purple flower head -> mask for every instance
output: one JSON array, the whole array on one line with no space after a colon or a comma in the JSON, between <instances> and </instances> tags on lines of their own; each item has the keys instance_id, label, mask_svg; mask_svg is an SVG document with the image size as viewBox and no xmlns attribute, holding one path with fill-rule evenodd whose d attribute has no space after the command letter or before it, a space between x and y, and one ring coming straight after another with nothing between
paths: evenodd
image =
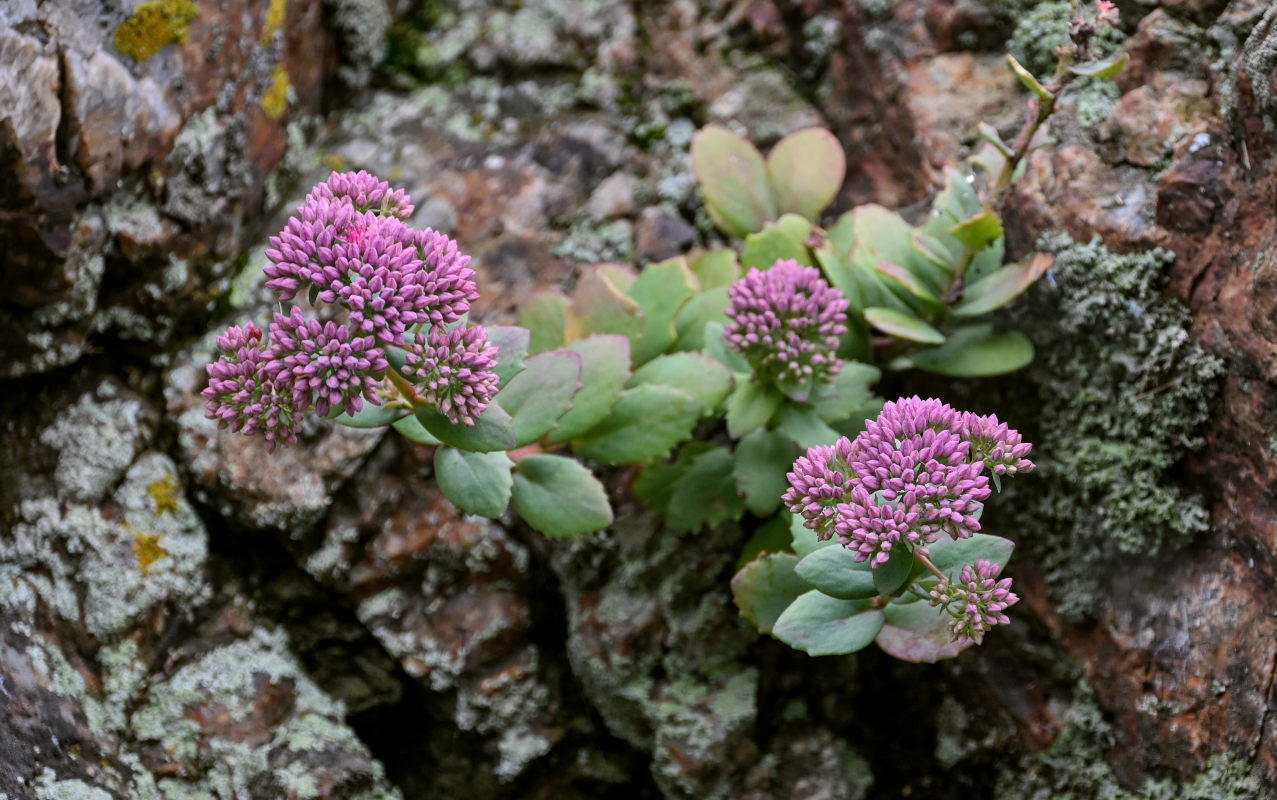
<instances>
[{"instance_id":1,"label":"purple flower head","mask_svg":"<svg viewBox=\"0 0 1277 800\"><path fill-rule=\"evenodd\" d=\"M942 606L953 618L949 623L949 631L955 641L979 644L987 632L995 626L1010 624L1005 610L1019 601L1018 596L1010 591L1011 578L996 580L1002 568L997 564L980 558L973 564L964 564L956 584L943 581L930 592L930 601L933 606Z\"/></svg>"},{"instance_id":2,"label":"purple flower head","mask_svg":"<svg viewBox=\"0 0 1277 800\"><path fill-rule=\"evenodd\" d=\"M1018 431L1009 428L1006 423L1000 423L996 415L981 416L968 412L963 414L962 426L964 435L972 444L972 460L981 460L997 475L1014 475L1020 472L1031 471L1035 466L1027 457L1033 445L1024 442Z\"/></svg>"},{"instance_id":3,"label":"purple flower head","mask_svg":"<svg viewBox=\"0 0 1277 800\"><path fill-rule=\"evenodd\" d=\"M816 531L818 539L823 541L832 538L837 520L837 506L846 499L846 489L853 474L850 467L852 449L850 440L844 437L832 446L819 446L812 448L794 463L793 471L787 474L790 486L782 498L792 513L800 515L806 520L805 525Z\"/></svg>"},{"instance_id":4,"label":"purple flower head","mask_svg":"<svg viewBox=\"0 0 1277 800\"><path fill-rule=\"evenodd\" d=\"M305 410L313 405L317 414L325 416L336 406L353 415L361 410L365 398L376 405L381 404L375 387L389 365L382 350L372 337L353 336L350 328L331 321L323 323L305 316L294 306L289 315L276 314L269 333L274 344L269 368L280 376L279 381L292 388L294 408Z\"/></svg>"},{"instance_id":5,"label":"purple flower head","mask_svg":"<svg viewBox=\"0 0 1277 800\"><path fill-rule=\"evenodd\" d=\"M752 270L728 288L729 306L725 313L729 321L722 336L728 347L749 361L757 377L764 381L790 386L827 381L839 371L842 362L835 356L841 337L846 331L848 302L838 290L830 287L815 268L801 266L794 260L778 260L772 268L764 271Z\"/></svg>"},{"instance_id":6,"label":"purple flower head","mask_svg":"<svg viewBox=\"0 0 1277 800\"><path fill-rule=\"evenodd\" d=\"M401 189L392 190L388 183L362 170L358 172L332 173L328 179L314 187L306 201L325 199L343 199L349 201L358 211L365 212L372 211L384 216L406 219L414 210L410 197Z\"/></svg>"},{"instance_id":7,"label":"purple flower head","mask_svg":"<svg viewBox=\"0 0 1277 800\"><path fill-rule=\"evenodd\" d=\"M280 299L285 302L293 299L297 292L309 287L322 291L328 289L343 278L347 262L338 263L338 258L347 255L345 245L352 239L361 239L364 231L376 224L379 218L371 212L360 212L345 198L316 198L312 196L292 215L279 235L270 237L266 255L269 262L263 270L268 278L267 287L279 293Z\"/></svg>"},{"instance_id":8,"label":"purple flower head","mask_svg":"<svg viewBox=\"0 0 1277 800\"><path fill-rule=\"evenodd\" d=\"M498 376L492 371L496 366L498 349L489 343L486 330L481 325L470 328L459 326L449 331L433 326L427 335L418 333L408 355L403 374L421 387L424 398L453 422L473 426L497 390Z\"/></svg>"},{"instance_id":9,"label":"purple flower head","mask_svg":"<svg viewBox=\"0 0 1277 800\"><path fill-rule=\"evenodd\" d=\"M234 326L216 340L222 356L205 367L210 382L200 395L205 399L206 417L217 420L219 427L247 435L263 432L268 452L272 451L277 443L294 444L300 425L298 409L294 406L292 392L270 365L270 351L263 352L260 348L263 332L250 321L244 327Z\"/></svg>"},{"instance_id":10,"label":"purple flower head","mask_svg":"<svg viewBox=\"0 0 1277 800\"><path fill-rule=\"evenodd\" d=\"M447 325L455 322L468 312L470 305L479 299L474 270L469 267L470 257L460 252L455 241L445 235L428 228L424 230L405 228L400 241L414 249L423 266L412 278L414 285L420 286L420 294L416 297L412 309L417 316L417 322L427 322L434 325Z\"/></svg>"}]
</instances>

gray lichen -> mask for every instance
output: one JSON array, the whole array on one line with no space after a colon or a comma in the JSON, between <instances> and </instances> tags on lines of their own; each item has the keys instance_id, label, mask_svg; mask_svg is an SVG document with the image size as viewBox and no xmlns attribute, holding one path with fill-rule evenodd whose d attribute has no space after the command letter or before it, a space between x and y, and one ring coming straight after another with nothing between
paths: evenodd
<instances>
[{"instance_id":1,"label":"gray lichen","mask_svg":"<svg viewBox=\"0 0 1277 800\"><path fill-rule=\"evenodd\" d=\"M1093 613L1102 601L1100 581L1115 557L1155 554L1182 546L1208 525L1208 513L1201 500L1184 494L1171 473L1177 462L1202 444L1201 426L1209 419L1223 363L1190 336L1190 316L1182 304L1161 294L1164 268L1172 256L1161 251L1122 255L1109 252L1098 240L1079 245L1064 237L1047 237L1041 248L1056 254L1055 265L1020 316L1039 353L1027 375L1036 389L1037 451L1041 470L1031 489L1016 486L1015 512L1035 535L1031 547L1043 566L1060 611L1073 620Z\"/></svg>"}]
</instances>

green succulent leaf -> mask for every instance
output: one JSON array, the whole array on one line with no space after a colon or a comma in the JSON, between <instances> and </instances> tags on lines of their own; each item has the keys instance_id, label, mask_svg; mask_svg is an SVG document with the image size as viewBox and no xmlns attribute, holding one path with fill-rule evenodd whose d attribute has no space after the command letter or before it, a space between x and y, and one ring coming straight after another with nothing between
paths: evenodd
<instances>
[{"instance_id":1,"label":"green succulent leaf","mask_svg":"<svg viewBox=\"0 0 1277 800\"><path fill-rule=\"evenodd\" d=\"M772 634L790 646L814 656L848 654L862 649L874 640L884 624L884 612L871 608L869 602L862 600L844 600L831 597L813 589L800 596L784 610L773 625Z\"/></svg>"},{"instance_id":2,"label":"green succulent leaf","mask_svg":"<svg viewBox=\"0 0 1277 800\"><path fill-rule=\"evenodd\" d=\"M624 336L613 334L596 334L573 342L566 348L577 354L581 361L581 388L572 398L572 407L558 419L557 424L546 438L549 443L560 443L581 436L607 417L619 398L622 388L631 375L629 367L630 341Z\"/></svg>"},{"instance_id":3,"label":"green succulent leaf","mask_svg":"<svg viewBox=\"0 0 1277 800\"><path fill-rule=\"evenodd\" d=\"M982 138L990 144L1005 158L1012 158L1014 155L1014 150L1004 142L999 133L993 126L986 122L982 121L977 125Z\"/></svg>"},{"instance_id":4,"label":"green succulent leaf","mask_svg":"<svg viewBox=\"0 0 1277 800\"><path fill-rule=\"evenodd\" d=\"M1009 53L1006 57L1008 65L1012 71L1024 86L1039 97L1045 100L1054 100L1054 96L1022 65Z\"/></svg>"},{"instance_id":5,"label":"green succulent leaf","mask_svg":"<svg viewBox=\"0 0 1277 800\"><path fill-rule=\"evenodd\" d=\"M705 354L681 352L657 357L638 369L630 380L628 386L633 387L645 384L663 385L679 389L693 396L702 406L706 415L717 408L732 389L733 379L731 371L718 360Z\"/></svg>"},{"instance_id":6,"label":"green succulent leaf","mask_svg":"<svg viewBox=\"0 0 1277 800\"><path fill-rule=\"evenodd\" d=\"M877 329L902 339L930 344L939 344L945 342L945 336L929 324L908 313L889 308L873 307L865 309L864 314L866 320Z\"/></svg>"},{"instance_id":7,"label":"green succulent leaf","mask_svg":"<svg viewBox=\"0 0 1277 800\"><path fill-rule=\"evenodd\" d=\"M788 513L791 536L791 546L794 552L802 558L817 550L833 546L838 546L836 542L831 539L820 541L815 532L805 526L803 517L796 514Z\"/></svg>"},{"instance_id":8,"label":"green succulent leaf","mask_svg":"<svg viewBox=\"0 0 1277 800\"><path fill-rule=\"evenodd\" d=\"M733 477L749 511L759 517L771 515L781 505L781 496L788 487L787 474L792 468L796 455L794 447L788 435L781 432L759 428L744 437L737 446L733 471Z\"/></svg>"},{"instance_id":9,"label":"green succulent leaf","mask_svg":"<svg viewBox=\"0 0 1277 800\"><path fill-rule=\"evenodd\" d=\"M495 518L502 514L509 503L513 481L511 471L514 464L504 452L475 453L460 451L450 447L439 447L434 454L435 476L440 489L457 508L466 513Z\"/></svg>"},{"instance_id":10,"label":"green succulent leaf","mask_svg":"<svg viewBox=\"0 0 1277 800\"><path fill-rule=\"evenodd\" d=\"M812 405L818 416L828 424L849 418L856 412L881 405L881 400L873 395L869 387L880 379L881 373L877 368L854 361L843 362L839 372L830 382L818 385L812 400Z\"/></svg>"},{"instance_id":11,"label":"green succulent leaf","mask_svg":"<svg viewBox=\"0 0 1277 800\"><path fill-rule=\"evenodd\" d=\"M678 458L673 461L658 461L645 465L641 470L633 486L633 493L644 505L662 516L666 515L670 500L679 481L690 464L681 449Z\"/></svg>"},{"instance_id":12,"label":"green succulent leaf","mask_svg":"<svg viewBox=\"0 0 1277 800\"><path fill-rule=\"evenodd\" d=\"M875 639L877 645L886 653L900 660L917 663L934 663L940 660L954 658L971 644L954 642L947 628L948 615L943 609L921 602L906 604L891 603L884 609L885 623Z\"/></svg>"},{"instance_id":13,"label":"green succulent leaf","mask_svg":"<svg viewBox=\"0 0 1277 800\"><path fill-rule=\"evenodd\" d=\"M678 337L673 349L677 351L698 351L706 348L708 341L706 335L707 324L717 324L720 335L726 319L725 312L728 306L727 286L718 286L699 293L685 304L675 319L675 326Z\"/></svg>"},{"instance_id":14,"label":"green succulent leaf","mask_svg":"<svg viewBox=\"0 0 1277 800\"><path fill-rule=\"evenodd\" d=\"M645 316L637 302L626 294L629 287L625 273L599 266L584 272L573 295L567 326L566 340L571 341L596 333L624 335L633 342L637 341L646 326Z\"/></svg>"},{"instance_id":15,"label":"green succulent leaf","mask_svg":"<svg viewBox=\"0 0 1277 800\"><path fill-rule=\"evenodd\" d=\"M741 276L741 268L735 252L728 248L719 248L705 252L691 261L690 268L697 278L701 291L715 288L728 286Z\"/></svg>"},{"instance_id":16,"label":"green succulent leaf","mask_svg":"<svg viewBox=\"0 0 1277 800\"><path fill-rule=\"evenodd\" d=\"M914 296L934 306L938 306L940 302L933 292L926 287L913 273L895 264L885 261L879 261L873 269L889 280L902 287Z\"/></svg>"},{"instance_id":17,"label":"green succulent leaf","mask_svg":"<svg viewBox=\"0 0 1277 800\"><path fill-rule=\"evenodd\" d=\"M781 232L797 243L806 247L816 229L812 222L796 213L784 213L772 224ZM819 235L817 238L823 240Z\"/></svg>"},{"instance_id":18,"label":"green succulent leaf","mask_svg":"<svg viewBox=\"0 0 1277 800\"><path fill-rule=\"evenodd\" d=\"M913 275L919 284L936 297L949 284L950 274L940 266L922 257L914 247L913 238L915 231L898 213L874 204L864 204L852 210L856 244L852 251L853 263L877 277L877 265L883 261L896 266ZM866 295L866 304L871 306L896 305L883 302L872 295ZM900 285L895 279L890 284Z\"/></svg>"},{"instance_id":19,"label":"green succulent leaf","mask_svg":"<svg viewBox=\"0 0 1277 800\"><path fill-rule=\"evenodd\" d=\"M952 309L952 314L958 318L967 318L984 314L1003 306L1021 294L1053 265L1053 257L1046 254L1037 254L1029 262L1007 265L967 287L964 299Z\"/></svg>"},{"instance_id":20,"label":"green succulent leaf","mask_svg":"<svg viewBox=\"0 0 1277 800\"><path fill-rule=\"evenodd\" d=\"M520 303L517 313L518 324L530 331L529 353L533 354L561 347L566 343L567 322L571 302L568 297L557 291L544 291L536 293Z\"/></svg>"},{"instance_id":21,"label":"green succulent leaf","mask_svg":"<svg viewBox=\"0 0 1277 800\"><path fill-rule=\"evenodd\" d=\"M1003 231L1001 220L993 210L986 210L981 213L963 220L957 224L948 229L948 233L956 238L971 251L979 251L1001 238Z\"/></svg>"},{"instance_id":22,"label":"green succulent leaf","mask_svg":"<svg viewBox=\"0 0 1277 800\"><path fill-rule=\"evenodd\" d=\"M442 444L439 440L425 429L418 418L414 415L410 415L395 422L392 427L408 440L418 444L432 446Z\"/></svg>"},{"instance_id":23,"label":"green succulent leaf","mask_svg":"<svg viewBox=\"0 0 1277 800\"><path fill-rule=\"evenodd\" d=\"M652 384L645 384L623 391L608 417L574 442L574 450L583 457L610 464L631 464L646 463L666 456L675 445L689 438L703 408L691 395L671 387Z\"/></svg>"},{"instance_id":24,"label":"green succulent leaf","mask_svg":"<svg viewBox=\"0 0 1277 800\"><path fill-rule=\"evenodd\" d=\"M833 201L842 185L846 169L846 159L841 144L831 132L822 128L809 128L789 134L776 144L767 156L766 162L779 212L794 212L813 222L818 221L820 215Z\"/></svg>"},{"instance_id":25,"label":"green succulent leaf","mask_svg":"<svg viewBox=\"0 0 1277 800\"><path fill-rule=\"evenodd\" d=\"M850 211L840 216L833 224L826 229L826 240L833 250L845 254L849 254L853 248L855 241L855 231L854 214Z\"/></svg>"},{"instance_id":26,"label":"green succulent leaf","mask_svg":"<svg viewBox=\"0 0 1277 800\"><path fill-rule=\"evenodd\" d=\"M390 425L401 419L411 415L411 411L401 406L390 406L385 404L375 405L365 400L361 410L352 415L342 412L333 418L336 423L355 428L372 428Z\"/></svg>"},{"instance_id":27,"label":"green succulent leaf","mask_svg":"<svg viewBox=\"0 0 1277 800\"><path fill-rule=\"evenodd\" d=\"M697 280L682 256L646 266L629 290L629 295L637 302L645 317L646 324L632 350L633 364L640 365L668 350L677 340L675 320L682 308L697 292Z\"/></svg>"},{"instance_id":28,"label":"green succulent leaf","mask_svg":"<svg viewBox=\"0 0 1277 800\"><path fill-rule=\"evenodd\" d=\"M452 423L446 416L426 404L416 408L416 417L425 429L442 443L465 451L478 452L504 451L517 447L512 417L499 405L491 402L473 426Z\"/></svg>"},{"instance_id":29,"label":"green succulent leaf","mask_svg":"<svg viewBox=\"0 0 1277 800\"><path fill-rule=\"evenodd\" d=\"M578 353L568 350L552 350L530 357L525 363L525 369L514 377L495 397L495 401L511 415L515 436L515 446L520 447L536 440L554 428L556 423L572 406L573 397L581 387L582 359Z\"/></svg>"},{"instance_id":30,"label":"green succulent leaf","mask_svg":"<svg viewBox=\"0 0 1277 800\"><path fill-rule=\"evenodd\" d=\"M942 347L921 351L911 356L911 362L920 369L952 377L980 377L1004 374L1018 370L1033 360L1033 344L1019 331L994 332L991 325L970 325L952 332Z\"/></svg>"},{"instance_id":31,"label":"green succulent leaf","mask_svg":"<svg viewBox=\"0 0 1277 800\"><path fill-rule=\"evenodd\" d=\"M911 550L907 547L902 545L894 548L890 551L888 560L880 566L872 570L873 580L880 594L888 597L897 595L909 585L908 580L915 565L915 559Z\"/></svg>"},{"instance_id":32,"label":"green succulent leaf","mask_svg":"<svg viewBox=\"0 0 1277 800\"><path fill-rule=\"evenodd\" d=\"M762 231L745 236L741 257L742 267L747 271L752 269L765 270L772 268L778 260L794 260L803 265L812 266L812 259L809 251L800 241L796 241L774 224L768 224Z\"/></svg>"},{"instance_id":33,"label":"green succulent leaf","mask_svg":"<svg viewBox=\"0 0 1277 800\"><path fill-rule=\"evenodd\" d=\"M1005 567L1014 549L1014 542L1001 537L977 533L968 538L955 540L947 538L943 538L929 546L929 558L936 567L952 577L956 577L964 564L973 564L979 559L984 559L1001 567Z\"/></svg>"},{"instance_id":34,"label":"green succulent leaf","mask_svg":"<svg viewBox=\"0 0 1277 800\"><path fill-rule=\"evenodd\" d=\"M961 260L962 252L960 247L950 247L950 244L934 236L923 231L916 231L911 238L914 249L926 260L951 273L957 267ZM954 242L950 237L950 243Z\"/></svg>"},{"instance_id":35,"label":"green succulent leaf","mask_svg":"<svg viewBox=\"0 0 1277 800\"><path fill-rule=\"evenodd\" d=\"M749 379L737 381L736 387L727 402L726 418L729 435L734 438L740 438L766 424L781 405L783 397L779 392L769 387L762 386Z\"/></svg>"},{"instance_id":36,"label":"green succulent leaf","mask_svg":"<svg viewBox=\"0 0 1277 800\"><path fill-rule=\"evenodd\" d=\"M759 633L770 634L777 619L800 595L810 591L810 586L794 573L794 566L798 561L798 556L786 553L764 554L741 568L731 581L734 600L743 617L758 628Z\"/></svg>"},{"instance_id":37,"label":"green succulent leaf","mask_svg":"<svg viewBox=\"0 0 1277 800\"><path fill-rule=\"evenodd\" d=\"M591 533L607 526L613 521L613 514L603 486L588 469L573 459L556 455L534 454L523 457L515 467L513 475L512 499L515 510L531 527L552 538L565 538Z\"/></svg>"},{"instance_id":38,"label":"green succulent leaf","mask_svg":"<svg viewBox=\"0 0 1277 800\"><path fill-rule=\"evenodd\" d=\"M802 449L808 449L815 446L832 444L840 438L840 434L824 422L810 404L800 404L784 402L775 416L776 427L787 435Z\"/></svg>"},{"instance_id":39,"label":"green succulent leaf","mask_svg":"<svg viewBox=\"0 0 1277 800\"><path fill-rule=\"evenodd\" d=\"M500 387L504 387L512 378L524 369L524 362L529 350L530 333L526 328L511 326L492 326L487 329L489 342L498 348L497 364L494 370L498 377Z\"/></svg>"},{"instance_id":40,"label":"green succulent leaf","mask_svg":"<svg viewBox=\"0 0 1277 800\"><path fill-rule=\"evenodd\" d=\"M740 354L728 348L723 336L724 326L722 322L712 321L706 324L704 331L704 352L717 360L738 376L742 374L749 375L752 371L752 367Z\"/></svg>"},{"instance_id":41,"label":"green succulent leaf","mask_svg":"<svg viewBox=\"0 0 1277 800\"><path fill-rule=\"evenodd\" d=\"M1073 74L1084 77L1101 78L1110 78L1116 76L1129 63L1130 57L1129 52L1125 51L1109 58L1072 65L1068 68Z\"/></svg>"},{"instance_id":42,"label":"green succulent leaf","mask_svg":"<svg viewBox=\"0 0 1277 800\"><path fill-rule=\"evenodd\" d=\"M853 553L845 547L836 546L817 549L802 558L795 568L795 572L815 588L832 597L843 599L866 599L877 597L879 593L868 561L856 562Z\"/></svg>"},{"instance_id":43,"label":"green succulent leaf","mask_svg":"<svg viewBox=\"0 0 1277 800\"><path fill-rule=\"evenodd\" d=\"M693 170L701 187L708 213L719 229L729 236L739 238L761 229L766 222L776 218L778 211L763 157L752 144L720 126L710 125L698 132L693 138L691 150Z\"/></svg>"},{"instance_id":44,"label":"green succulent leaf","mask_svg":"<svg viewBox=\"0 0 1277 800\"><path fill-rule=\"evenodd\" d=\"M684 447L689 464L680 477L670 497L666 513L666 522L670 529L679 532L692 532L707 526L713 527L728 520L739 519L744 510L744 504L738 495L732 475L733 457L725 448L697 443Z\"/></svg>"}]
</instances>

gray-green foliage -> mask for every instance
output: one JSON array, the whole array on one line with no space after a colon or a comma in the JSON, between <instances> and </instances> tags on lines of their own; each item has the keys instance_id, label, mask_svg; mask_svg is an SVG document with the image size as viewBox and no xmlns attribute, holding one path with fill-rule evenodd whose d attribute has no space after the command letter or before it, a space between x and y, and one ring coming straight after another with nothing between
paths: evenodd
<instances>
[{"instance_id":1,"label":"gray-green foliage","mask_svg":"<svg viewBox=\"0 0 1277 800\"><path fill-rule=\"evenodd\" d=\"M1040 473L1031 495L1022 495L1015 510L1040 533L1032 541L1062 614L1077 619L1093 612L1100 601L1100 568L1121 555L1151 554L1180 547L1208 525L1208 513L1199 498L1186 495L1171 472L1184 455L1202 445L1202 426L1208 419L1222 369L1221 361L1190 336L1190 316L1182 304L1161 294L1165 267L1172 257L1161 250L1127 255L1112 254L1097 240L1079 246L1065 237L1050 237L1040 244L1057 255L1049 281L1040 284L1020 317L1034 341L1039 357L1028 373L1036 392L1040 425L1035 441L1047 443L1036 452Z\"/></svg>"},{"instance_id":2,"label":"gray-green foliage","mask_svg":"<svg viewBox=\"0 0 1277 800\"><path fill-rule=\"evenodd\" d=\"M1059 0L1049 2L1027 3L1015 3L1022 8L1012 12L1017 24L1009 44L1009 51L1016 59L1037 76L1044 79L1054 71L1057 60L1057 49L1069 43L1069 25L1072 3ZM1091 43L1091 55L1097 59L1112 55L1119 51L1125 38L1120 29L1105 25ZM1002 5L1012 5L1008 1Z\"/></svg>"},{"instance_id":3,"label":"gray-green foliage","mask_svg":"<svg viewBox=\"0 0 1277 800\"><path fill-rule=\"evenodd\" d=\"M1149 780L1135 789L1123 789L1105 758L1115 745L1113 726L1105 720L1089 686L1080 682L1077 696L1064 718L1065 726L1051 746L1042 752L1025 755L1001 767L993 797L997 800L1257 800L1261 797L1259 784L1250 776L1246 763L1230 755L1218 755L1210 758L1206 769L1185 785L1173 779Z\"/></svg>"}]
</instances>

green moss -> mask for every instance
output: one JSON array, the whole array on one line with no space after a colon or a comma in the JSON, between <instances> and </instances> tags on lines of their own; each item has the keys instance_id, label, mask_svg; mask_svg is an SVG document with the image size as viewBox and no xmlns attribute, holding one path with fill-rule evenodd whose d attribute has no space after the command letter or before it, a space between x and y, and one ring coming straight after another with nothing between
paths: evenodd
<instances>
[{"instance_id":1,"label":"green moss","mask_svg":"<svg viewBox=\"0 0 1277 800\"><path fill-rule=\"evenodd\" d=\"M136 61L144 61L172 42L186 43L190 24L198 15L198 8L194 0L154 0L138 6L134 13L117 29L114 40L116 50Z\"/></svg>"},{"instance_id":2,"label":"green moss","mask_svg":"<svg viewBox=\"0 0 1277 800\"><path fill-rule=\"evenodd\" d=\"M1172 256L1161 251L1122 255L1111 253L1096 240L1083 246L1057 236L1041 243L1056 255L1055 265L1021 313L1020 324L1034 340L1039 355L1027 374L1034 392L1022 417L1039 420L1034 440L1040 471L1030 486L1012 486L1016 499L1010 510L1034 536L1026 543L1042 565L1059 610L1073 620L1093 614L1103 601L1100 581L1117 557L1158 553L1179 548L1208 525L1208 513L1200 500L1186 495L1172 474L1184 455L1202 445L1200 427L1208 420L1222 370L1221 361L1189 336L1190 316L1182 304L1161 294L1164 269Z\"/></svg>"},{"instance_id":3,"label":"green moss","mask_svg":"<svg viewBox=\"0 0 1277 800\"><path fill-rule=\"evenodd\" d=\"M1089 686L1080 682L1077 696L1064 718L1065 726L1051 746L1042 752L1025 755L999 769L993 800L1260 800L1259 784L1251 777L1246 764L1230 755L1218 755L1211 758L1206 769L1186 785L1166 778L1158 781L1148 780L1136 789L1123 788L1104 758L1116 743L1112 725L1106 721Z\"/></svg>"}]
</instances>

